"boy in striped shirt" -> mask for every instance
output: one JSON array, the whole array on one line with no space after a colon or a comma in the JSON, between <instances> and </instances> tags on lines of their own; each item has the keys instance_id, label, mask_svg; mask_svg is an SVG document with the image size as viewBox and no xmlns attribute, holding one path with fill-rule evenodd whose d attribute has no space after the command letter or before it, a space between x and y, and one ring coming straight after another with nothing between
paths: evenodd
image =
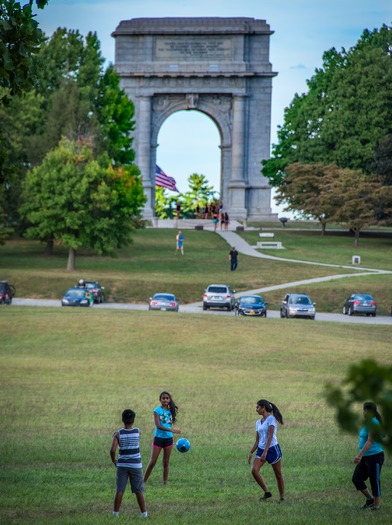
<instances>
[{"instance_id":1,"label":"boy in striped shirt","mask_svg":"<svg viewBox=\"0 0 392 525\"><path fill-rule=\"evenodd\" d=\"M122 414L122 419L124 427L116 431L113 435L112 445L110 451L110 457L117 470L116 481L116 493L114 501L114 506L113 515L118 517L124 493L129 478L131 489L135 495L143 518L148 517L144 495L144 490L142 466L142 461L140 451L140 432L138 428L132 428L136 415L134 411L130 409L125 409ZM118 446L119 448L119 454L116 462L116 452Z\"/></svg>"}]
</instances>

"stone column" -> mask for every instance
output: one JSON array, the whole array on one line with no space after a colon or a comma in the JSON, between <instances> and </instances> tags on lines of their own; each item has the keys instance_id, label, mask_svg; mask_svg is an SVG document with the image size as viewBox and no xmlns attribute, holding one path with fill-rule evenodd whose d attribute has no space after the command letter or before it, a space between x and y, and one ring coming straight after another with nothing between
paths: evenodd
<instances>
[{"instance_id":1,"label":"stone column","mask_svg":"<svg viewBox=\"0 0 392 525\"><path fill-rule=\"evenodd\" d=\"M152 219L154 212L153 205L155 200L154 191L154 185L155 177L151 177L152 173L151 158L151 120L152 114L151 101L151 97L147 96L142 96L138 98L139 108L139 121L138 140L137 163L142 175L144 191L147 198L143 214L145 219Z\"/></svg>"},{"instance_id":2,"label":"stone column","mask_svg":"<svg viewBox=\"0 0 392 525\"><path fill-rule=\"evenodd\" d=\"M245 180L245 159L246 155L245 132L246 106L246 96L234 95L233 100L232 119L233 123L232 132L232 154L231 177L230 182L228 187L230 196L230 202L231 214L233 218L242 219L246 218L247 214L245 206L246 183Z\"/></svg>"},{"instance_id":3,"label":"stone column","mask_svg":"<svg viewBox=\"0 0 392 525\"><path fill-rule=\"evenodd\" d=\"M245 97L241 96L233 96L233 107L232 111L233 115L232 148L232 168L231 181L236 182L243 181L244 154L245 140L244 132L245 128Z\"/></svg>"}]
</instances>

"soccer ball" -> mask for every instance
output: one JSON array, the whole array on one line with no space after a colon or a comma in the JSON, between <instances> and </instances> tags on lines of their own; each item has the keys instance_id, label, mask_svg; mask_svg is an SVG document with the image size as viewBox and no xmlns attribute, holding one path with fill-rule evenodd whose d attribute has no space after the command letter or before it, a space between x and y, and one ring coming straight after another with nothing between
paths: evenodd
<instances>
[{"instance_id":1,"label":"soccer ball","mask_svg":"<svg viewBox=\"0 0 392 525\"><path fill-rule=\"evenodd\" d=\"M187 439L183 438L182 438L177 441L176 446L177 450L182 453L189 451L190 447L190 443Z\"/></svg>"}]
</instances>

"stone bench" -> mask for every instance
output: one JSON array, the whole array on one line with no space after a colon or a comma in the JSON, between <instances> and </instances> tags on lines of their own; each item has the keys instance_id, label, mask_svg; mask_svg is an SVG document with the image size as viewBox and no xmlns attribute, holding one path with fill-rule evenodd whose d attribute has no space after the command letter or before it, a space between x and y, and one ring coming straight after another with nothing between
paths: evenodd
<instances>
[{"instance_id":1,"label":"stone bench","mask_svg":"<svg viewBox=\"0 0 392 525\"><path fill-rule=\"evenodd\" d=\"M257 242L257 246L255 246L259 249L283 249L282 243L277 241L263 241L261 242Z\"/></svg>"},{"instance_id":2,"label":"stone bench","mask_svg":"<svg viewBox=\"0 0 392 525\"><path fill-rule=\"evenodd\" d=\"M262 238L272 238L273 240L274 236L274 233L270 233L264 232L266 233L259 233L259 237Z\"/></svg>"}]
</instances>

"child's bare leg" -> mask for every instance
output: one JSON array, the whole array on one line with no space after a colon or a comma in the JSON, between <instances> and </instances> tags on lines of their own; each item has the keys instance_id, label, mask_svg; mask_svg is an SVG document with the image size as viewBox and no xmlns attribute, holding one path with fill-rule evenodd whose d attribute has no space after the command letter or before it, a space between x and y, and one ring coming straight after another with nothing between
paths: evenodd
<instances>
[{"instance_id":1,"label":"child's bare leg","mask_svg":"<svg viewBox=\"0 0 392 525\"><path fill-rule=\"evenodd\" d=\"M169 464L172 447L168 447L163 450L163 484L166 485L168 481L169 473Z\"/></svg>"},{"instance_id":2,"label":"child's bare leg","mask_svg":"<svg viewBox=\"0 0 392 525\"><path fill-rule=\"evenodd\" d=\"M144 495L143 491L138 493L136 493L136 498L141 512L143 513L147 511L146 506Z\"/></svg>"},{"instance_id":3,"label":"child's bare leg","mask_svg":"<svg viewBox=\"0 0 392 525\"><path fill-rule=\"evenodd\" d=\"M114 510L115 512L119 512L121 505L124 493L120 492L116 492L115 498L114 501Z\"/></svg>"},{"instance_id":4,"label":"child's bare leg","mask_svg":"<svg viewBox=\"0 0 392 525\"><path fill-rule=\"evenodd\" d=\"M152 449L151 458L145 472L144 479L145 483L148 479L155 465L161 450L161 448L155 447L153 445Z\"/></svg>"},{"instance_id":5,"label":"child's bare leg","mask_svg":"<svg viewBox=\"0 0 392 525\"><path fill-rule=\"evenodd\" d=\"M284 480L281 469L281 460L276 463L272 465L277 482L281 501L282 500L284 499Z\"/></svg>"},{"instance_id":6,"label":"child's bare leg","mask_svg":"<svg viewBox=\"0 0 392 525\"><path fill-rule=\"evenodd\" d=\"M252 468L252 475L257 483L262 488L264 492L269 492L267 485L265 483L263 478L259 472L264 463L264 462L257 458L255 458Z\"/></svg>"}]
</instances>

